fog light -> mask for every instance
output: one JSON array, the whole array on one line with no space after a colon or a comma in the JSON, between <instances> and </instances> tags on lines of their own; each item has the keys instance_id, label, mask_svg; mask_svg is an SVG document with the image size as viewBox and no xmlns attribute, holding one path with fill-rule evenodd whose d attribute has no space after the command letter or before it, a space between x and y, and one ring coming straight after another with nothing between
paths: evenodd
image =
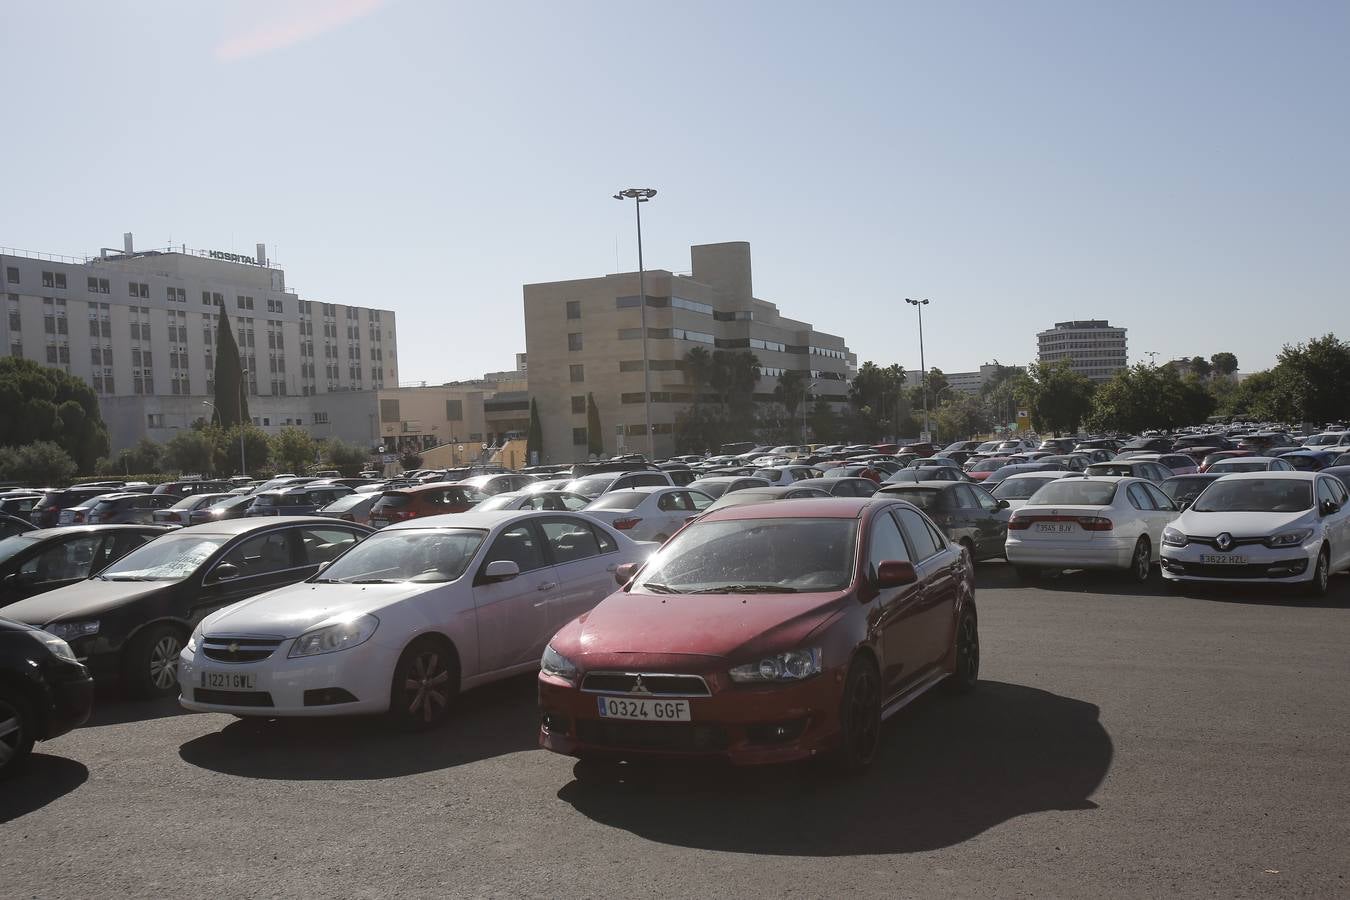
<instances>
[{"instance_id":1,"label":"fog light","mask_svg":"<svg viewBox=\"0 0 1350 900\"><path fill-rule=\"evenodd\" d=\"M570 726L570 719L566 716L555 713L545 712L541 716L541 723L543 730L551 734L562 734L566 733Z\"/></svg>"}]
</instances>

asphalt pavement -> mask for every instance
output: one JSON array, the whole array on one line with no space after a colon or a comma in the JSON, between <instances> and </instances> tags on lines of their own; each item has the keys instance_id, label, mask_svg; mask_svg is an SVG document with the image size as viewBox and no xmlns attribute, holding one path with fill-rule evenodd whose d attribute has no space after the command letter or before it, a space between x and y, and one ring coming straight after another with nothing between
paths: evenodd
<instances>
[{"instance_id":1,"label":"asphalt pavement","mask_svg":"<svg viewBox=\"0 0 1350 900\"><path fill-rule=\"evenodd\" d=\"M467 694L449 726L421 736L386 732L377 721L239 721L225 715L185 715L174 703L138 704L106 697L88 726L40 747L27 774L0 786L0 895L7 897L623 897L1254 896L1350 896L1350 577L1335 578L1329 600L1312 602L1246 590L1169 597L1159 586L1139 590L1114 577L1076 573L1024 588L998 563L979 567L983 683L971 696L929 695L886 724L884 752L869 775L844 780L810 765L752 771L683 766L591 767L536 749L534 679L521 677Z\"/></svg>"}]
</instances>

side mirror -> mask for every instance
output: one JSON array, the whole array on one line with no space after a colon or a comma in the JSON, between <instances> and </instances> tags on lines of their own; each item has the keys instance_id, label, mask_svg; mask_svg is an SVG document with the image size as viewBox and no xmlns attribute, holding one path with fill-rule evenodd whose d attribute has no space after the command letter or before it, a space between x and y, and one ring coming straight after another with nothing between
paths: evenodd
<instances>
[{"instance_id":1,"label":"side mirror","mask_svg":"<svg viewBox=\"0 0 1350 900\"><path fill-rule=\"evenodd\" d=\"M230 580L236 578L240 575L240 570L235 564L227 563L221 563L213 570L212 577L212 581L221 581Z\"/></svg>"},{"instance_id":2,"label":"side mirror","mask_svg":"<svg viewBox=\"0 0 1350 900\"><path fill-rule=\"evenodd\" d=\"M912 563L905 561L883 561L878 566L876 579L877 587L883 589L899 587L914 583L919 579Z\"/></svg>"},{"instance_id":3,"label":"side mirror","mask_svg":"<svg viewBox=\"0 0 1350 900\"><path fill-rule=\"evenodd\" d=\"M620 586L626 585L632 578L640 566L638 563L625 563L616 567L614 574L616 583Z\"/></svg>"},{"instance_id":4,"label":"side mirror","mask_svg":"<svg viewBox=\"0 0 1350 900\"><path fill-rule=\"evenodd\" d=\"M1334 500L1322 500L1319 505L1320 511L1323 516L1334 514L1335 512L1339 511L1340 507Z\"/></svg>"},{"instance_id":5,"label":"side mirror","mask_svg":"<svg viewBox=\"0 0 1350 900\"><path fill-rule=\"evenodd\" d=\"M520 569L518 564L511 560L494 560L487 565L484 571L484 580L492 583L505 581L513 579L520 575Z\"/></svg>"},{"instance_id":6,"label":"side mirror","mask_svg":"<svg viewBox=\"0 0 1350 900\"><path fill-rule=\"evenodd\" d=\"M331 564L331 560L324 560L319 563L316 570L316 575L320 573Z\"/></svg>"},{"instance_id":7,"label":"side mirror","mask_svg":"<svg viewBox=\"0 0 1350 900\"><path fill-rule=\"evenodd\" d=\"M0 584L2 584L6 587L16 587L23 583L23 579L19 572L12 572L4 577Z\"/></svg>"},{"instance_id":8,"label":"side mirror","mask_svg":"<svg viewBox=\"0 0 1350 900\"><path fill-rule=\"evenodd\" d=\"M1009 509L1010 505L1009 501L1005 499L999 499L998 502L999 509L1004 510Z\"/></svg>"}]
</instances>

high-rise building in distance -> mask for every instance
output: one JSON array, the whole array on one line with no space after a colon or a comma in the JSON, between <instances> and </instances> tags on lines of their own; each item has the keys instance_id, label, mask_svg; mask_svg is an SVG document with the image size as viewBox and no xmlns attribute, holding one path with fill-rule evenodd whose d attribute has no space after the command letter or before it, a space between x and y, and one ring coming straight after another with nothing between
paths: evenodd
<instances>
[{"instance_id":1,"label":"high-rise building in distance","mask_svg":"<svg viewBox=\"0 0 1350 900\"><path fill-rule=\"evenodd\" d=\"M1112 326L1105 320L1077 320L1056 323L1054 328L1038 333L1038 359L1041 364L1052 364L1064 359L1069 360L1074 371L1098 382L1109 380L1116 372L1127 366L1126 328Z\"/></svg>"}]
</instances>

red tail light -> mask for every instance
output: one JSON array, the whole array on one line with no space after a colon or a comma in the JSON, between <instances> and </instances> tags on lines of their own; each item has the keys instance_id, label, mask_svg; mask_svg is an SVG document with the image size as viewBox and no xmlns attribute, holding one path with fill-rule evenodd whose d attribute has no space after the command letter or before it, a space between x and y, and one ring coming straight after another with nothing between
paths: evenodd
<instances>
[{"instance_id":1,"label":"red tail light","mask_svg":"<svg viewBox=\"0 0 1350 900\"><path fill-rule=\"evenodd\" d=\"M1044 515L1032 515L1022 516L1015 513L1008 523L1008 530L1013 531L1027 530L1036 522L1072 522L1078 524L1084 531L1099 532L1108 532L1113 530L1114 524L1109 518L1096 516Z\"/></svg>"},{"instance_id":2,"label":"red tail light","mask_svg":"<svg viewBox=\"0 0 1350 900\"><path fill-rule=\"evenodd\" d=\"M1102 532L1113 531L1113 521L1108 518L1095 516L1086 516L1077 518L1078 523L1082 529L1086 531Z\"/></svg>"},{"instance_id":3,"label":"red tail light","mask_svg":"<svg viewBox=\"0 0 1350 900\"><path fill-rule=\"evenodd\" d=\"M1032 518L1020 518L1015 515L1008 521L1008 530L1028 530L1032 522Z\"/></svg>"},{"instance_id":4,"label":"red tail light","mask_svg":"<svg viewBox=\"0 0 1350 900\"><path fill-rule=\"evenodd\" d=\"M617 519L612 522L613 527L619 530L629 530L638 524L642 520L638 517L629 517L627 518Z\"/></svg>"}]
</instances>

